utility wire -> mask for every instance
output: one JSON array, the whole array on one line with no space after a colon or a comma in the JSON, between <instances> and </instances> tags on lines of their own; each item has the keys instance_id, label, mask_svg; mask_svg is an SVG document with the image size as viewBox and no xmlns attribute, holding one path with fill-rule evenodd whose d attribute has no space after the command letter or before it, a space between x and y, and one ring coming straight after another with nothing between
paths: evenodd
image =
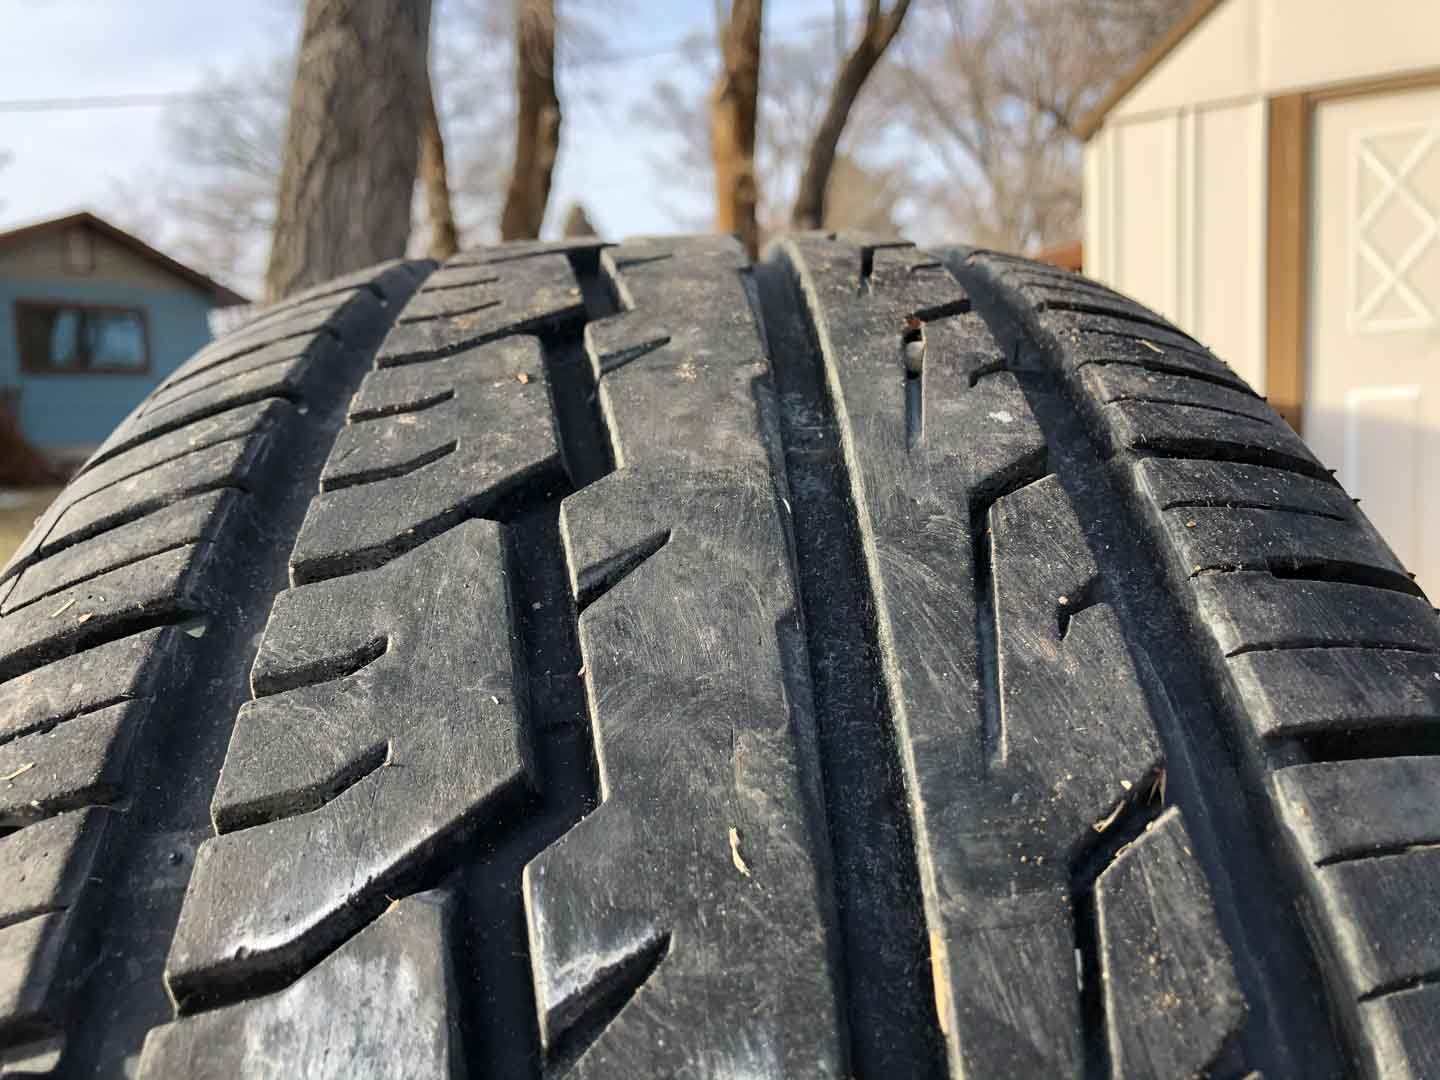
<instances>
[{"instance_id":1,"label":"utility wire","mask_svg":"<svg viewBox=\"0 0 1440 1080\"><path fill-rule=\"evenodd\" d=\"M165 92L65 97L0 99L0 113L13 113L161 107L179 104L226 104L255 99L266 95L174 91ZM584 56L562 61L562 69L582 69L661 57L685 52L703 38L703 31L668 44L649 48ZM833 15L811 17L776 29L786 32L809 30L833 21ZM778 43L790 44L794 39L777 38Z\"/></svg>"}]
</instances>

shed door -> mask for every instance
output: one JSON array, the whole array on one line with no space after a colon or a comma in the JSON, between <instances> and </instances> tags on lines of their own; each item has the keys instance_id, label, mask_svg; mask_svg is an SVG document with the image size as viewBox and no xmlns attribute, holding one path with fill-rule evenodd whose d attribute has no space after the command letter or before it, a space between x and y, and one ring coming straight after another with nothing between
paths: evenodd
<instances>
[{"instance_id":1,"label":"shed door","mask_svg":"<svg viewBox=\"0 0 1440 1080\"><path fill-rule=\"evenodd\" d=\"M1374 94L1317 104L1315 116L1312 192L1313 260L1305 434L1315 452L1337 475L1433 599L1440 595L1440 88Z\"/></svg>"}]
</instances>

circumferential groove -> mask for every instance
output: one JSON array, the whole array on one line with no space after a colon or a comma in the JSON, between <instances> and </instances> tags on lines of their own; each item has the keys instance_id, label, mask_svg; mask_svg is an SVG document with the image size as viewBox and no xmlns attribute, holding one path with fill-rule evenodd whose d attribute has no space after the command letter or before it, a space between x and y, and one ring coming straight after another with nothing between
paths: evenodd
<instances>
[{"instance_id":1,"label":"circumferential groove","mask_svg":"<svg viewBox=\"0 0 1440 1080\"><path fill-rule=\"evenodd\" d=\"M837 935L842 955L842 998L850 1075L860 1078L945 1076L945 1055L930 976L930 946L896 734L887 693L854 693L854 686L885 686L874 605L840 432L840 409L827 389L826 360L794 267L783 252L754 269L765 343L779 401L782 468L792 529L796 573L810 669L822 794L833 864ZM859 286L868 288L871 254L865 248Z\"/></svg>"}]
</instances>

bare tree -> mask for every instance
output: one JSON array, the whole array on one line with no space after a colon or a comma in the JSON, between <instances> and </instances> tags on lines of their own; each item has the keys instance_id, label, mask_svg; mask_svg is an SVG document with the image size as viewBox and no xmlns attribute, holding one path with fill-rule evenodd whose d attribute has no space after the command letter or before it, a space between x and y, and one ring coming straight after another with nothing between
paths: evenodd
<instances>
[{"instance_id":1,"label":"bare tree","mask_svg":"<svg viewBox=\"0 0 1440 1080\"><path fill-rule=\"evenodd\" d=\"M883 10L881 0L869 0L861 38L842 64L830 95L826 112L810 146L792 214L792 223L796 229L818 229L824 224L826 194L840 139L852 109L867 79L898 32L910 6L910 0L896 0L888 13Z\"/></svg>"},{"instance_id":2,"label":"bare tree","mask_svg":"<svg viewBox=\"0 0 1440 1080\"><path fill-rule=\"evenodd\" d=\"M1081 149L1073 128L1117 76L1176 17L1189 0L1017 0L1004 4L971 4L947 0L941 7L916 10L921 23L900 43L900 57L878 94L903 129L915 173L929 176L927 205L930 219L920 230L957 232L978 243L1014 250L1025 250L1073 239L1079 230Z\"/></svg>"},{"instance_id":3,"label":"bare tree","mask_svg":"<svg viewBox=\"0 0 1440 1080\"><path fill-rule=\"evenodd\" d=\"M308 0L277 196L275 228L265 286L267 301L274 301L306 286L377 261L403 255L409 235L418 153L416 130L428 80L426 65L430 0Z\"/></svg>"},{"instance_id":4,"label":"bare tree","mask_svg":"<svg viewBox=\"0 0 1440 1080\"><path fill-rule=\"evenodd\" d=\"M459 251L460 240L452 206L446 162L445 147L431 82L427 76L419 128L419 167L420 181L424 190L430 227L429 253L432 258L442 261Z\"/></svg>"},{"instance_id":5,"label":"bare tree","mask_svg":"<svg viewBox=\"0 0 1440 1080\"><path fill-rule=\"evenodd\" d=\"M818 30L797 41L771 35L765 42L765 76L760 88L755 153L760 235L787 229L799 179L839 63L830 34ZM888 231L871 225L880 219L891 221L888 232L897 230L918 187L906 168L889 166L883 159L885 130L894 122L885 112L885 102L866 97L857 102L847 125L847 143L853 148L840 154L830 179L823 228ZM685 85L667 78L658 81L633 109L633 122L664 137L661 149L651 155L652 166L669 191L697 190L709 183L712 170L706 100ZM695 39L686 50L687 65L702 69L715 61L708 41ZM703 229L710 227L710 219L677 208L671 214L680 228ZM880 208L865 207L861 189L878 191L877 179L883 176L885 196Z\"/></svg>"},{"instance_id":6,"label":"bare tree","mask_svg":"<svg viewBox=\"0 0 1440 1080\"><path fill-rule=\"evenodd\" d=\"M719 231L737 233L753 259L758 254L759 240L758 208L759 197L755 163L756 125L760 77L763 0L731 0L729 15L720 28L721 67L712 92L710 131L716 195L716 227Z\"/></svg>"},{"instance_id":7,"label":"bare tree","mask_svg":"<svg viewBox=\"0 0 1440 1080\"><path fill-rule=\"evenodd\" d=\"M559 146L561 111L555 85L556 14L554 0L516 0L515 35L515 83L516 97L515 154L501 224L501 240L514 240L538 237L546 209Z\"/></svg>"}]
</instances>

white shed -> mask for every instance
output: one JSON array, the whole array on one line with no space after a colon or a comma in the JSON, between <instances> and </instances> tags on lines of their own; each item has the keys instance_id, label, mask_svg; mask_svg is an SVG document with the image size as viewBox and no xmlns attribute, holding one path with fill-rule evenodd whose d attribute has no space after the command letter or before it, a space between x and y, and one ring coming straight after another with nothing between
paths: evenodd
<instances>
[{"instance_id":1,"label":"white shed","mask_svg":"<svg viewBox=\"0 0 1440 1080\"><path fill-rule=\"evenodd\" d=\"M1440 592L1440 0L1199 0L1156 48L1147 54L1085 121L1084 271L1168 315L1227 360L1294 425L1364 507L1406 566Z\"/></svg>"}]
</instances>

